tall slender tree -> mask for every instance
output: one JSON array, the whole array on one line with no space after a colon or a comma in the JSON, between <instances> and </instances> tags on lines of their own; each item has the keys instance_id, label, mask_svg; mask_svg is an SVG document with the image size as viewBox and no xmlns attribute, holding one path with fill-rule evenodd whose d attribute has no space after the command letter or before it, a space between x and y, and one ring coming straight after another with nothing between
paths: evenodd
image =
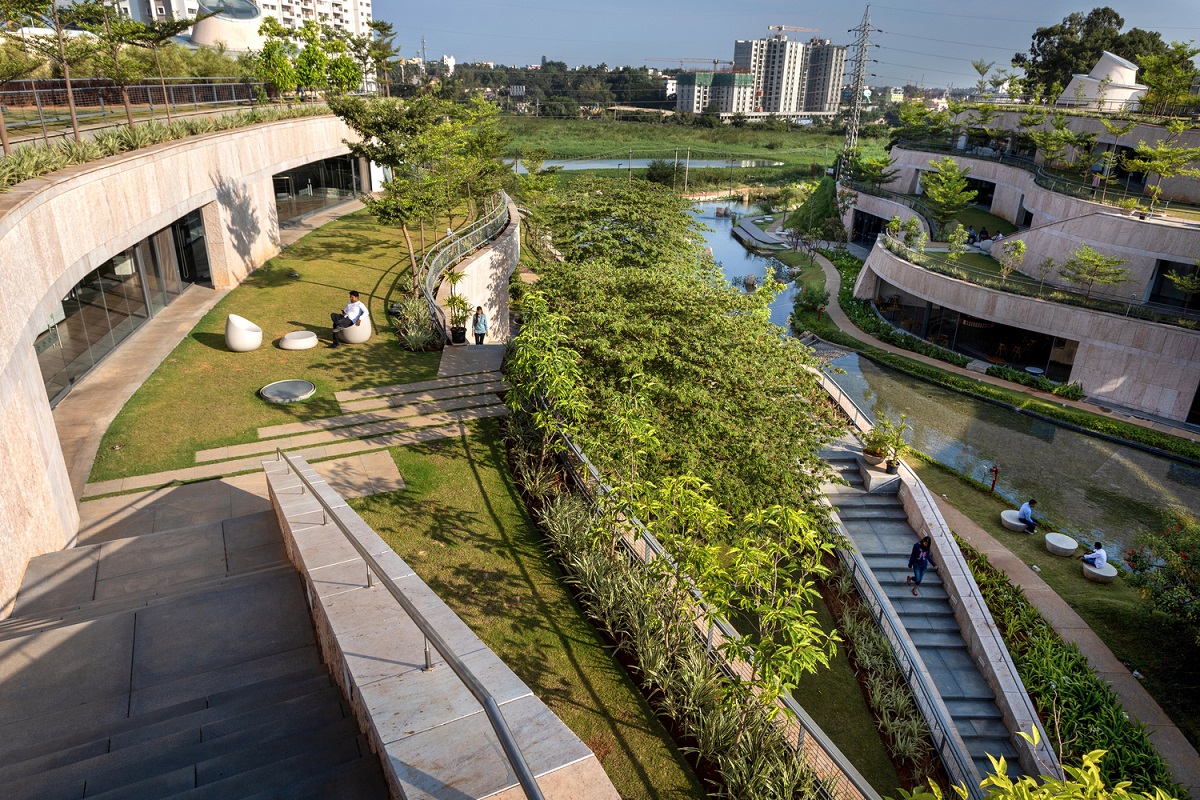
<instances>
[{"instance_id":1,"label":"tall slender tree","mask_svg":"<svg viewBox=\"0 0 1200 800\"><path fill-rule=\"evenodd\" d=\"M12 37L0 44L0 89L11 81L23 79L33 73L44 63L44 59L30 53L18 38ZM20 28L26 13L25 8L27 4L24 0L0 0L0 30L10 30ZM0 103L0 146L6 156L12 153L4 114L4 104Z\"/></svg>"}]
</instances>

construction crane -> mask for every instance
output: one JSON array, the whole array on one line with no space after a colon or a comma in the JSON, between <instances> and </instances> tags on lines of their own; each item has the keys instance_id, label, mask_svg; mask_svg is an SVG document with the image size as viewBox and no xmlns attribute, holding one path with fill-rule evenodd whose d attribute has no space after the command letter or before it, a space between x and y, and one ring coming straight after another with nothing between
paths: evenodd
<instances>
[{"instance_id":1,"label":"construction crane","mask_svg":"<svg viewBox=\"0 0 1200 800\"><path fill-rule=\"evenodd\" d=\"M801 27L784 25L768 25L769 30L777 31L781 33L784 31L799 32L819 32L819 29L814 29L805 27Z\"/></svg>"},{"instance_id":2,"label":"construction crane","mask_svg":"<svg viewBox=\"0 0 1200 800\"><path fill-rule=\"evenodd\" d=\"M643 58L644 61L679 63L682 70L685 64L711 64L714 72L718 71L718 65L723 64L732 66L734 62L725 60L715 59L683 58L663 58L656 57L652 58Z\"/></svg>"}]
</instances>

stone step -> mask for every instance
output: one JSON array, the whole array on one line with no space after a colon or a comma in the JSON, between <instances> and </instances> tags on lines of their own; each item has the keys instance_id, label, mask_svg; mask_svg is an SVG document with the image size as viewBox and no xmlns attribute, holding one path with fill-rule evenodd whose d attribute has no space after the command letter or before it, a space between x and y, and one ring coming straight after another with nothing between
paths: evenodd
<instances>
[{"instance_id":1,"label":"stone step","mask_svg":"<svg viewBox=\"0 0 1200 800\"><path fill-rule=\"evenodd\" d=\"M198 731L184 731L83 761L21 778L7 784L6 791L10 797L45 797L98 795L187 768L192 768L198 780L202 771L214 776L212 781L245 769L256 761L267 763L283 756L351 743L358 752L354 741L358 733L356 720L347 717L338 694L336 704L320 704L278 722L270 721L208 740L200 740Z\"/></svg>"},{"instance_id":2,"label":"stone step","mask_svg":"<svg viewBox=\"0 0 1200 800\"><path fill-rule=\"evenodd\" d=\"M317 647L312 645L254 661L239 671L225 671L219 687L206 691L184 692L182 697L177 697L130 711L131 701L128 690L114 696L98 696L84 703L41 714L11 720L0 727L0 760L9 764L12 752L27 758L44 752L48 742L61 742L67 747L103 737L108 729L118 737L138 727L203 711L211 706L240 702L249 693L254 693L278 680L303 681L318 675L328 676L328 670L321 661Z\"/></svg>"},{"instance_id":3,"label":"stone step","mask_svg":"<svg viewBox=\"0 0 1200 800\"><path fill-rule=\"evenodd\" d=\"M953 618L954 614L945 599L939 599L920 596L913 596L911 590L894 595L889 595L890 602L907 625L907 617L948 617Z\"/></svg>"},{"instance_id":4,"label":"stone step","mask_svg":"<svg viewBox=\"0 0 1200 800\"><path fill-rule=\"evenodd\" d=\"M335 398L340 404L363 399L422 392L441 389L462 387L502 379L499 371L487 371L478 373L459 375L406 384L400 384L378 387L335 392Z\"/></svg>"},{"instance_id":5,"label":"stone step","mask_svg":"<svg viewBox=\"0 0 1200 800\"><path fill-rule=\"evenodd\" d=\"M864 521L868 522L875 521L891 521L903 523L908 523L908 518L904 510L899 504L893 505L845 505L839 506L835 499L833 504L839 507L839 515L844 523Z\"/></svg>"},{"instance_id":6,"label":"stone step","mask_svg":"<svg viewBox=\"0 0 1200 800\"><path fill-rule=\"evenodd\" d=\"M279 447L287 450L376 437L421 428L434 427L477 419L488 414L489 407L503 407L495 398L482 395L470 399L470 408L459 408L455 410L440 410L430 413L341 428L322 430L281 439L258 441L195 452L195 460L197 464L274 453Z\"/></svg>"},{"instance_id":7,"label":"stone step","mask_svg":"<svg viewBox=\"0 0 1200 800\"><path fill-rule=\"evenodd\" d=\"M967 680L966 685L960 682L953 685L938 683L935 676L938 691L944 702L948 705L950 701L961 701L965 700L985 702L995 708L995 697L993 692L979 676L977 672L972 671L968 678L975 678L971 680ZM970 718L976 718L973 713Z\"/></svg>"},{"instance_id":8,"label":"stone step","mask_svg":"<svg viewBox=\"0 0 1200 800\"><path fill-rule=\"evenodd\" d=\"M969 736L994 738L1011 743L1011 735L1001 718L995 717L956 717L952 715L957 729L964 738Z\"/></svg>"},{"instance_id":9,"label":"stone step","mask_svg":"<svg viewBox=\"0 0 1200 800\"><path fill-rule=\"evenodd\" d=\"M98 600L41 612L34 616L12 618L0 622L0 641L15 639L119 613L161 605L187 596L202 594L224 587L232 587L273 575L294 574L295 569L285 558L259 568L236 573L225 573L193 580L182 580L175 583L168 582L144 595L133 594L106 600Z\"/></svg>"},{"instance_id":10,"label":"stone step","mask_svg":"<svg viewBox=\"0 0 1200 800\"><path fill-rule=\"evenodd\" d=\"M909 637L918 650L929 647L957 649L965 650L966 646L957 627L952 630L909 630Z\"/></svg>"},{"instance_id":11,"label":"stone step","mask_svg":"<svg viewBox=\"0 0 1200 800\"><path fill-rule=\"evenodd\" d=\"M341 707L341 691L325 675L301 683L309 691L293 696L278 696L273 700L262 700L255 704L222 705L178 716L171 716L156 722L142 721L122 732L69 747L57 748L55 743L45 743L42 755L6 765L0 769L0 784L6 784L15 779L52 770L71 771L81 774L102 767L126 749L144 753L154 753L180 741L210 741L246 729L269 724L281 727L292 725L323 708Z\"/></svg>"},{"instance_id":12,"label":"stone step","mask_svg":"<svg viewBox=\"0 0 1200 800\"><path fill-rule=\"evenodd\" d=\"M901 501L894 495L876 494L861 492L846 493L838 497L838 501L834 505L846 508L869 507L886 507L903 508Z\"/></svg>"},{"instance_id":13,"label":"stone step","mask_svg":"<svg viewBox=\"0 0 1200 800\"><path fill-rule=\"evenodd\" d=\"M952 718L957 719L971 719L973 724L979 724L983 720L1001 720L1002 725L1002 715L992 697L985 700L943 698L946 707Z\"/></svg>"},{"instance_id":14,"label":"stone step","mask_svg":"<svg viewBox=\"0 0 1200 800\"><path fill-rule=\"evenodd\" d=\"M151 737L183 729L191 725L200 725L265 706L304 696L331 685L328 669L318 662L306 668L278 677L215 693L142 714L99 725L88 725L61 737L24 746L0 754L0 763L3 769L53 753L80 748L80 753L102 747L101 753L127 746Z\"/></svg>"},{"instance_id":15,"label":"stone step","mask_svg":"<svg viewBox=\"0 0 1200 800\"><path fill-rule=\"evenodd\" d=\"M154 800L167 796L174 798L238 798L265 792L276 798L290 798L286 785L316 775L328 775L333 769L364 759L363 753L368 749L364 737L349 737L349 719L322 731L305 732L298 738L283 742L277 740L241 753L237 752L173 770L139 781L92 794L89 789L88 800ZM380 773L380 781L371 792L362 796L384 800L388 795ZM329 797L341 797L336 791Z\"/></svg>"},{"instance_id":16,"label":"stone step","mask_svg":"<svg viewBox=\"0 0 1200 800\"><path fill-rule=\"evenodd\" d=\"M384 800L386 793L380 795L380 787L386 785L378 756L368 755L300 781L286 785L282 791L268 790L249 795L245 800L277 800L281 797L291 800L328 800L333 797L339 800Z\"/></svg>"},{"instance_id":17,"label":"stone step","mask_svg":"<svg viewBox=\"0 0 1200 800\"><path fill-rule=\"evenodd\" d=\"M928 615L926 616L910 617L903 620L904 625L910 636L917 632L953 632L957 635L961 635L959 625L953 615Z\"/></svg>"},{"instance_id":18,"label":"stone step","mask_svg":"<svg viewBox=\"0 0 1200 800\"><path fill-rule=\"evenodd\" d=\"M507 388L507 384L500 380L469 386L470 391L465 393L460 390L443 390L387 399L390 407L377 410L259 428L257 437L264 439L382 421L467 407L498 401L497 394Z\"/></svg>"}]
</instances>

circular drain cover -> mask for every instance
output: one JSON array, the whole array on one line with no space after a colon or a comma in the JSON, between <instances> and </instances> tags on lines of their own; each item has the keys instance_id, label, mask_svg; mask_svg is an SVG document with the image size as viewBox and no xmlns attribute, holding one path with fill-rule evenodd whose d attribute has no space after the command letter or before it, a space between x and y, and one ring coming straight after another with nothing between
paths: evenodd
<instances>
[{"instance_id":1,"label":"circular drain cover","mask_svg":"<svg viewBox=\"0 0 1200 800\"><path fill-rule=\"evenodd\" d=\"M284 404L306 400L315 394L316 388L312 382L296 379L291 379L275 382L264 386L259 392L261 397L271 403Z\"/></svg>"}]
</instances>

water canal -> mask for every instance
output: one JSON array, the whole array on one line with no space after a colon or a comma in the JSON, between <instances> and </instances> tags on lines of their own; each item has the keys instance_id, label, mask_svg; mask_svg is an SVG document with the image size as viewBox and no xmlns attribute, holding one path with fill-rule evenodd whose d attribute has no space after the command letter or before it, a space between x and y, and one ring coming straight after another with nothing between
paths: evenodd
<instances>
[{"instance_id":1,"label":"water canal","mask_svg":"<svg viewBox=\"0 0 1200 800\"><path fill-rule=\"evenodd\" d=\"M852 354L832 362L843 371L832 378L870 416L907 414L913 429L909 443L939 462L983 482L990 482L988 471L995 463L1001 467L996 490L1015 504L1030 497L1037 497L1040 510L1060 528L1088 541L1098 529L1114 554L1152 520L1153 510L1169 505L1181 506L1200 516L1200 468L1074 431L1049 422L921 381ZM761 278L774 261L748 252L732 235L733 220L715 215L716 208L728 203L702 203L692 213L713 231L704 236L726 276L732 279L752 273ZM771 321L786 328L795 292L791 284L771 306Z\"/></svg>"}]
</instances>

